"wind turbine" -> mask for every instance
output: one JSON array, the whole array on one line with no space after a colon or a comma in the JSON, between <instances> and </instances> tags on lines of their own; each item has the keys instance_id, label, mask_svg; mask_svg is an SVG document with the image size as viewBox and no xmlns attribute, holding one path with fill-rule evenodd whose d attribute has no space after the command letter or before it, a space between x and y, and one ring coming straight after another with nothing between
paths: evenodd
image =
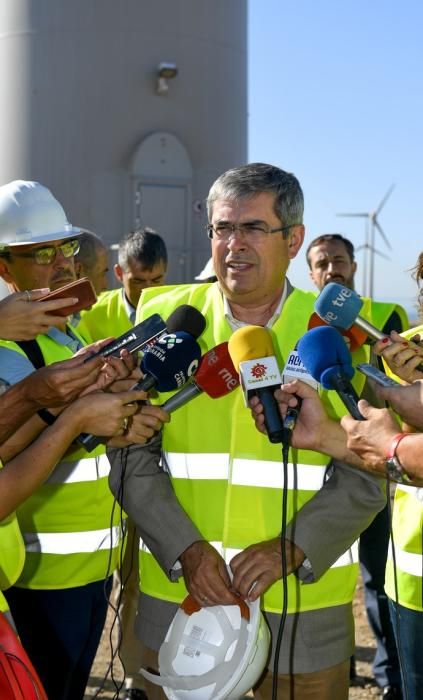
<instances>
[{"instance_id":1,"label":"wind turbine","mask_svg":"<svg viewBox=\"0 0 423 700\"><path fill-rule=\"evenodd\" d=\"M386 259L390 259L388 257L375 248L375 229L379 234L387 247L390 251L392 248L385 234L380 225L377 218L396 185L392 184L375 210L369 212L349 213L340 213L336 216L347 217L358 217L366 219L365 240L364 244L358 247L357 250L364 249L364 287L363 292L365 296L373 297L374 279L374 255L376 254Z\"/></svg>"}]
</instances>

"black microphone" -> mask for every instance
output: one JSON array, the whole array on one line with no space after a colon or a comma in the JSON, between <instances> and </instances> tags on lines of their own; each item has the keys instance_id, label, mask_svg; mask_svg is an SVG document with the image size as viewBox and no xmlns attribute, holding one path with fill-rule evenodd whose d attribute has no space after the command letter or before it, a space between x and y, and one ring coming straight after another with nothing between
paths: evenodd
<instances>
[{"instance_id":1,"label":"black microphone","mask_svg":"<svg viewBox=\"0 0 423 700\"><path fill-rule=\"evenodd\" d=\"M350 381L354 374L351 355L341 334L335 329L329 326L321 326L310 330L298 341L298 352L302 361L314 379L319 382L326 389L333 389L337 392L350 414L357 420L365 420L358 408L358 396Z\"/></svg>"},{"instance_id":2,"label":"black microphone","mask_svg":"<svg viewBox=\"0 0 423 700\"><path fill-rule=\"evenodd\" d=\"M111 355L116 357L120 357L120 350L125 349L131 353L142 350L153 344L163 334L181 330L187 332L195 338L199 337L204 330L206 323L205 318L201 312L191 305L185 304L176 308L169 317L165 323L159 314L154 314L138 324L117 338L106 345L99 351L90 355L86 358L85 362L98 356L107 357Z\"/></svg>"},{"instance_id":3,"label":"black microphone","mask_svg":"<svg viewBox=\"0 0 423 700\"><path fill-rule=\"evenodd\" d=\"M198 344L191 334L182 331L178 331L174 333L161 336L156 343L148 348L141 362L141 368L144 374L144 378L134 385L130 389L147 391L154 387L160 392L168 392L179 388L185 384L198 367L201 351ZM103 442L102 438L82 432L75 441L89 452Z\"/></svg>"}]
</instances>

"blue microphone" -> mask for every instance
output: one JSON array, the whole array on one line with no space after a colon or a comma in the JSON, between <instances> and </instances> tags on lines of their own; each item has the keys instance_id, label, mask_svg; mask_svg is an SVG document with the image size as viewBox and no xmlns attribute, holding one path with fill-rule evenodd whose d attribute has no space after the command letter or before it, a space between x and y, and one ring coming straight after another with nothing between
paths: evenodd
<instances>
[{"instance_id":1,"label":"blue microphone","mask_svg":"<svg viewBox=\"0 0 423 700\"><path fill-rule=\"evenodd\" d=\"M350 381L354 374L351 355L341 334L335 329L329 326L323 326L310 329L298 342L298 353L304 365L315 380L319 382L326 389L331 389L335 390L352 416L357 420L364 420L358 408L358 396Z\"/></svg>"},{"instance_id":2,"label":"blue microphone","mask_svg":"<svg viewBox=\"0 0 423 700\"><path fill-rule=\"evenodd\" d=\"M201 354L201 350L199 345L190 333L182 331L163 335L156 343L148 348L141 361L141 369L145 377L130 389L147 391L153 388L160 392L168 392L182 387L195 372L198 367Z\"/></svg>"},{"instance_id":3,"label":"blue microphone","mask_svg":"<svg viewBox=\"0 0 423 700\"><path fill-rule=\"evenodd\" d=\"M348 329L355 325L362 329L367 335L376 340L381 340L387 336L363 318L358 315L363 305L363 301L356 292L342 285L335 283L330 283L324 287L316 301L314 308L316 313L330 326L334 326L344 329Z\"/></svg>"}]
</instances>

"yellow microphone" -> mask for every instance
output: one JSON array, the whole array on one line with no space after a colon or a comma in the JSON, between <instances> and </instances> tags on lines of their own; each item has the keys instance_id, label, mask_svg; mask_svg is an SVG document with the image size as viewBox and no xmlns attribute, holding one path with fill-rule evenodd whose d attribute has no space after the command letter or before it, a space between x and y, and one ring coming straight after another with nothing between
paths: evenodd
<instances>
[{"instance_id":1,"label":"yellow microphone","mask_svg":"<svg viewBox=\"0 0 423 700\"><path fill-rule=\"evenodd\" d=\"M240 376L240 380L247 406L250 397L257 395L263 406L266 430L271 443L280 443L285 441L285 432L277 401L274 397L274 390L280 387L282 381L274 350L271 334L266 328L251 325L242 327L234 332L228 343L228 348L232 361Z\"/></svg>"}]
</instances>

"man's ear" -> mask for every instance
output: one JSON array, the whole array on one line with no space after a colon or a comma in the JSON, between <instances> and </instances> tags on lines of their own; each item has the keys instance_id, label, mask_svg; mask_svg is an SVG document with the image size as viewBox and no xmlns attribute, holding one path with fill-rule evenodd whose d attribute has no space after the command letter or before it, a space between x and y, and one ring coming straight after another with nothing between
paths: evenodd
<instances>
[{"instance_id":1,"label":"man's ear","mask_svg":"<svg viewBox=\"0 0 423 700\"><path fill-rule=\"evenodd\" d=\"M0 277L8 284L13 284L13 278L10 272L9 273L9 269L6 258L0 258Z\"/></svg>"},{"instance_id":2,"label":"man's ear","mask_svg":"<svg viewBox=\"0 0 423 700\"><path fill-rule=\"evenodd\" d=\"M303 243L305 234L305 227L301 224L292 227L290 235L288 241L288 255L289 259L295 258L301 247Z\"/></svg>"},{"instance_id":3,"label":"man's ear","mask_svg":"<svg viewBox=\"0 0 423 700\"><path fill-rule=\"evenodd\" d=\"M121 267L119 264L115 264L114 267L114 273L115 277L118 282L122 283L123 277L123 272Z\"/></svg>"}]
</instances>

